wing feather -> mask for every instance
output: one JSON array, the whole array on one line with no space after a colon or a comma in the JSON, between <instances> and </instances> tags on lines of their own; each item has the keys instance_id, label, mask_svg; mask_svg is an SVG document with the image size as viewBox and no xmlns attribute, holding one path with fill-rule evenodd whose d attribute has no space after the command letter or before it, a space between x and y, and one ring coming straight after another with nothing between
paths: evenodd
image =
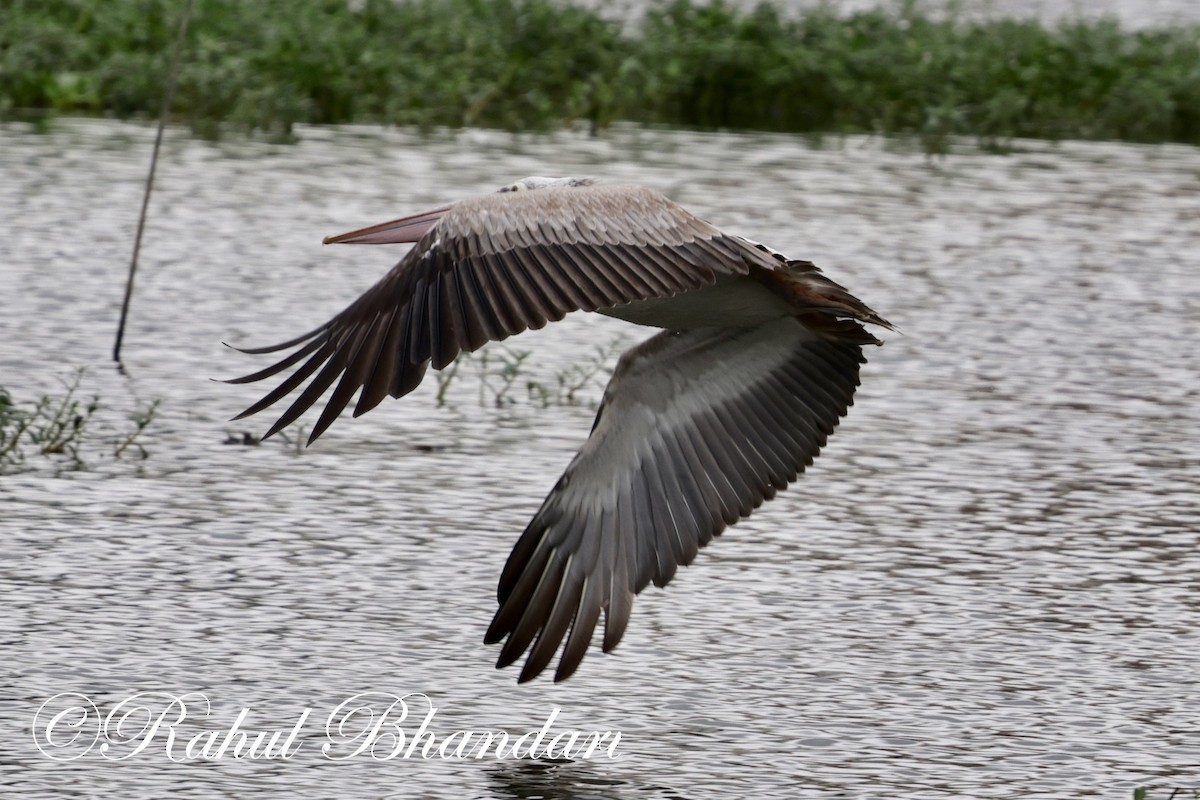
<instances>
[{"instance_id":1,"label":"wing feather","mask_svg":"<svg viewBox=\"0 0 1200 800\"><path fill-rule=\"evenodd\" d=\"M310 382L282 416L275 422L264 436L266 438L294 421L324 393L345 368L345 363L356 349L366 330L361 329L357 331L348 331L348 338L354 340L350 342L342 341Z\"/></svg>"},{"instance_id":2,"label":"wing feather","mask_svg":"<svg viewBox=\"0 0 1200 800\"><path fill-rule=\"evenodd\" d=\"M294 365L314 351L325 345L326 341L321 338L313 338L281 361L248 375L226 381L230 383L247 383L257 381L277 374L285 369ZM243 349L238 352L248 352Z\"/></svg>"},{"instance_id":3,"label":"wing feather","mask_svg":"<svg viewBox=\"0 0 1200 800\"><path fill-rule=\"evenodd\" d=\"M539 624L540 628L527 660L522 670L522 677L528 680L545 669L550 663L578 610L582 590L586 575L582 570L571 570L574 555L569 555L566 561L563 578L552 606L544 622Z\"/></svg>"},{"instance_id":4,"label":"wing feather","mask_svg":"<svg viewBox=\"0 0 1200 800\"><path fill-rule=\"evenodd\" d=\"M232 382L263 380L290 369L296 370L240 416L262 411L311 381L271 430L275 432L319 401L326 389L338 382L310 441L323 433L359 390L355 416L375 407L386 393L398 397L418 385L428 365L442 369L460 353L547 323L575 310L598 310L645 300L666 298L687 290L713 284L720 275L746 275L752 264L769 265L770 260L741 238L726 236L651 189L629 186L578 186L488 195L459 203L430 221L422 238L386 276L328 323L282 344L243 350L254 355L296 349L275 363Z\"/></svg>"},{"instance_id":5,"label":"wing feather","mask_svg":"<svg viewBox=\"0 0 1200 800\"><path fill-rule=\"evenodd\" d=\"M453 273L460 279L463 290L463 296L468 306L468 318L473 321L478 331L473 331L473 336L482 336L484 341L499 341L506 337L495 304L486 300L484 289L488 284L481 284L477 270L479 266L476 262L467 260Z\"/></svg>"},{"instance_id":6,"label":"wing feather","mask_svg":"<svg viewBox=\"0 0 1200 800\"><path fill-rule=\"evenodd\" d=\"M362 384L368 370L377 360L379 341L386 332L386 327L381 324L375 324L363 331L363 336L325 407L313 429L312 437L319 436L343 411L356 391Z\"/></svg>"},{"instance_id":7,"label":"wing feather","mask_svg":"<svg viewBox=\"0 0 1200 800\"><path fill-rule=\"evenodd\" d=\"M456 276L453 272L443 272L436 276L439 286L438 294L441 300L441 319L445 321L447 327L442 332L438 349L433 355L432 366L439 370L451 363L460 351L469 347L468 323Z\"/></svg>"},{"instance_id":8,"label":"wing feather","mask_svg":"<svg viewBox=\"0 0 1200 800\"><path fill-rule=\"evenodd\" d=\"M394 306L386 316L387 329L376 357L375 364L365 379L352 415L360 416L378 405L388 394L395 373L399 367L399 360L388 355L398 351L401 339L408 327L409 306Z\"/></svg>"},{"instance_id":9,"label":"wing feather","mask_svg":"<svg viewBox=\"0 0 1200 800\"><path fill-rule=\"evenodd\" d=\"M656 472L650 470L638 469L646 486L654 525L656 565L657 569L654 583L660 587L665 586L674 575L681 559L676 555L682 552L682 535L678 528L664 484Z\"/></svg>"},{"instance_id":10,"label":"wing feather","mask_svg":"<svg viewBox=\"0 0 1200 800\"><path fill-rule=\"evenodd\" d=\"M863 357L859 343L825 339L794 319L785 318L746 328L714 328L661 333L623 356L609 384L592 433L524 532L506 565L498 591L499 606L486 640L493 643L507 637L499 663L510 664L529 651L519 680L527 681L547 669L556 650L563 648L554 679L563 680L579 667L603 612L602 650L609 651L618 645L631 615L633 597L651 582L662 587L714 537L795 480L817 454L851 403ZM597 557L579 557L586 549Z\"/></svg>"},{"instance_id":11,"label":"wing feather","mask_svg":"<svg viewBox=\"0 0 1200 800\"><path fill-rule=\"evenodd\" d=\"M336 352L338 341L320 341L321 345L307 362L259 401L248 408L232 419L240 419L263 410L289 394L294 390Z\"/></svg>"}]
</instances>

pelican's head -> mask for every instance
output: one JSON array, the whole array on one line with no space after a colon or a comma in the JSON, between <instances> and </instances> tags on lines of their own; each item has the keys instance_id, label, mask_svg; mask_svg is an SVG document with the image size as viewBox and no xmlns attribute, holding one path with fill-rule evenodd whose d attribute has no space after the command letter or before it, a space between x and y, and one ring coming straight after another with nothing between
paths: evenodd
<instances>
[{"instance_id":1,"label":"pelican's head","mask_svg":"<svg viewBox=\"0 0 1200 800\"><path fill-rule=\"evenodd\" d=\"M534 176L524 178L501 188L497 192L507 192L531 190L552 187L575 187L592 185L594 182L592 178L564 177L557 178Z\"/></svg>"}]
</instances>

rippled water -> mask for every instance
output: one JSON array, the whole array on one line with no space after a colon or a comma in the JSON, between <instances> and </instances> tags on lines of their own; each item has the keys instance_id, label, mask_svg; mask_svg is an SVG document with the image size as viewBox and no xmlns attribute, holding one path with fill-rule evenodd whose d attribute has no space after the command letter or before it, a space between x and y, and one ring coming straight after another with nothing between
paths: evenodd
<instances>
[{"instance_id":1,"label":"rippled water","mask_svg":"<svg viewBox=\"0 0 1200 800\"><path fill-rule=\"evenodd\" d=\"M372 129L304 130L301 145L207 144L170 133L148 227L126 350L128 380L107 367L152 131L120 123L64 122L48 137L0 127L1 384L24 400L49 391L77 365L91 365L83 386L103 399L86 471L60 471L45 458L0 481L3 796L647 797L1128 796L1135 786L1200 786L1200 499L1200 151L1188 148L1099 144L1031 145L1010 157L963 151L937 160L858 137L817 150L792 137L620 131L601 137L532 138L477 132L430 140ZM666 589L644 592L620 649L590 656L569 683L517 685L480 640L494 609L494 584L513 541L587 433L593 412L584 406L479 405L479 382L466 367L439 409L434 382L357 420L343 419L304 454L271 440L256 448L224 444L227 435L265 430L267 417L226 423L261 390L212 382L262 365L219 343L269 344L320 324L390 266L381 248L321 248L320 236L492 188L526 174L583 174L654 185L721 226L816 262L904 329L870 354L857 404L809 475L749 520L727 531ZM117 763L96 754L60 763L38 753L30 725L39 704L58 691L80 692L106 710L137 691L204 692L220 727L249 706L248 726L288 728L306 706L314 709L307 745L290 760L171 764L160 749ZM427 693L439 709L435 730L536 730L557 707L560 727L621 731L620 759L572 763L327 760L318 751L320 723L342 701L360 692ZM508 344L531 352L526 377L546 384L597 343L640 341L650 331L582 313ZM129 426L121 415L156 397L164 405L145 437L146 461L112 460L111 439Z\"/></svg>"},{"instance_id":2,"label":"rippled water","mask_svg":"<svg viewBox=\"0 0 1200 800\"><path fill-rule=\"evenodd\" d=\"M1191 0L1090 0L1086 2L1071 0L923 0L918 7L936 12L949 7L962 18L975 19L1014 18L1035 18L1052 25L1063 20L1113 18L1126 28L1152 28L1200 22L1200 5ZM824 5L831 6L845 14L873 8L893 8L901 4L895 0L771 0L770 4L783 10L785 14ZM575 0L617 18L639 19L648 4L645 0ZM750 11L760 4L759 0L726 0L727 4Z\"/></svg>"}]
</instances>

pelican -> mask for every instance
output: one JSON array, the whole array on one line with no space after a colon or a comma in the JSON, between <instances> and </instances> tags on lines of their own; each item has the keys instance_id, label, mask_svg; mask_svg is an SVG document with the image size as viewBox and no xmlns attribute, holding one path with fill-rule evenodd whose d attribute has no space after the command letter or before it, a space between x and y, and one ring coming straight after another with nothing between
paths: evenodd
<instances>
[{"instance_id":1,"label":"pelican","mask_svg":"<svg viewBox=\"0 0 1200 800\"><path fill-rule=\"evenodd\" d=\"M475 199L324 239L326 243L415 243L394 268L343 311L308 333L274 346L241 350L254 355L292 350L277 363L231 382L259 381L299 365L284 381L234 419L262 411L307 384L265 436L291 423L334 387L307 441L318 439L358 393L354 417L417 388L429 366L440 371L458 355L584 310L664 330L622 355L607 386L590 435L517 541L499 579L497 610L484 639L489 645L503 641L497 667L508 666L529 652L517 681L525 682L542 673L562 646L554 680L571 677L584 657L604 612L602 651L617 647L629 622L633 598L652 582L661 588L713 538L785 488L812 462L852 403L866 344L882 344L862 323L895 328L808 261L792 260L750 239L723 233L652 189L633 185L603 185L586 178L527 178Z\"/></svg>"}]
</instances>

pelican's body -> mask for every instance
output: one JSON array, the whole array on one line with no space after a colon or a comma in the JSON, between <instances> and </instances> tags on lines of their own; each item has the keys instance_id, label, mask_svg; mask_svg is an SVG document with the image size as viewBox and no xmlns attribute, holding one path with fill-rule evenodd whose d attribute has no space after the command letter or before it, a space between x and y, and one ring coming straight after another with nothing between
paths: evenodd
<instances>
[{"instance_id":1,"label":"pelican's body","mask_svg":"<svg viewBox=\"0 0 1200 800\"><path fill-rule=\"evenodd\" d=\"M794 309L786 300L757 281L741 276L719 279L712 285L665 298L655 298L599 310L599 313L636 324L672 330L685 330L697 327L711 326L718 321L723 328L741 325L755 325L790 315Z\"/></svg>"},{"instance_id":2,"label":"pelican's body","mask_svg":"<svg viewBox=\"0 0 1200 800\"><path fill-rule=\"evenodd\" d=\"M241 416L266 408L312 379L267 435L296 419L338 381L309 439L316 439L358 393L355 416L373 408L385 395L402 396L418 386L428 366L443 369L455 356L581 309L665 330L622 356L607 389L591 435L522 535L500 579L499 608L485 639L491 643L507 637L498 666L506 666L529 650L521 681L543 671L565 639L555 680L569 677L583 657L603 610L605 652L618 644L628 620L633 596L652 581L661 586L709 540L795 479L812 460L852 402L864 345L880 343L860 323L889 324L808 262L792 261L760 244L722 232L645 187L593 185L589 180L528 178L498 192L325 240L349 243L417 242L394 269L343 312L307 335L252 354L297 348L288 358L237 382L258 380L300 363L295 373Z\"/></svg>"}]
</instances>

